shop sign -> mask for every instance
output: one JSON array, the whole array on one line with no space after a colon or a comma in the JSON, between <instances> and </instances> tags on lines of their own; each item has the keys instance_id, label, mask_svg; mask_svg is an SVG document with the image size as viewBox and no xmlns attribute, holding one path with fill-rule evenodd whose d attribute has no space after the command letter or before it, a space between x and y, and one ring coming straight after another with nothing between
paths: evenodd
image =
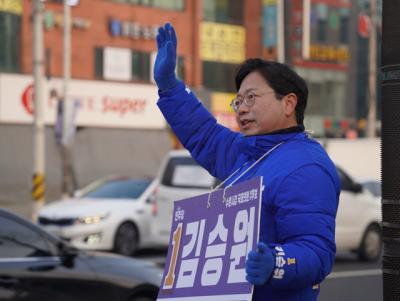
<instances>
[{"instance_id":1,"label":"shop sign","mask_svg":"<svg viewBox=\"0 0 400 301\"><path fill-rule=\"evenodd\" d=\"M310 60L318 61L335 62L346 62L350 59L350 55L349 51L347 47L338 47L334 46L322 45L321 45L314 44L310 45Z\"/></svg>"},{"instance_id":2,"label":"shop sign","mask_svg":"<svg viewBox=\"0 0 400 301\"><path fill-rule=\"evenodd\" d=\"M109 21L109 31L112 37L122 37L134 39L154 40L156 38L160 25L152 25L150 26L141 24L137 22L126 21L122 21L115 19L111 18Z\"/></svg>"},{"instance_id":3,"label":"shop sign","mask_svg":"<svg viewBox=\"0 0 400 301\"><path fill-rule=\"evenodd\" d=\"M156 105L158 97L156 85L112 83L84 80L71 80L69 85L70 95L68 99L78 106L76 121L77 126L117 128L127 128L160 129L165 128L165 121ZM0 89L0 123L29 124L33 123L34 106L33 99L34 95L33 76L23 75L0 74L0 86L4 88ZM56 115L57 100L53 95L57 94L61 95L63 90L63 80L55 78L44 83L43 116L46 124L54 124Z\"/></svg>"},{"instance_id":4,"label":"shop sign","mask_svg":"<svg viewBox=\"0 0 400 301\"><path fill-rule=\"evenodd\" d=\"M208 22L202 22L200 28L200 56L202 60L237 64L242 62L245 58L245 31L244 27L240 26Z\"/></svg>"},{"instance_id":5,"label":"shop sign","mask_svg":"<svg viewBox=\"0 0 400 301\"><path fill-rule=\"evenodd\" d=\"M63 27L64 22L64 18L63 14L53 12L53 11L49 10L44 12L44 16L43 21L45 30L46 29L51 29L55 27ZM72 17L71 21L71 25L73 28L82 29L87 29L89 28L91 24L90 20L79 17Z\"/></svg>"},{"instance_id":6,"label":"shop sign","mask_svg":"<svg viewBox=\"0 0 400 301\"><path fill-rule=\"evenodd\" d=\"M0 11L6 12L18 15L21 15L23 7L22 8L23 3L22 0L0 0Z\"/></svg>"}]
</instances>

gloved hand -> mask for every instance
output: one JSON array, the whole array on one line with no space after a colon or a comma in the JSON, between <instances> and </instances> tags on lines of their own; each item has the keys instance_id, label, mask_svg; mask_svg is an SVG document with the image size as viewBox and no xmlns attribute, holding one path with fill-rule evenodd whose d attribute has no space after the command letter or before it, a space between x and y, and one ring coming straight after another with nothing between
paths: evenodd
<instances>
[{"instance_id":1,"label":"gloved hand","mask_svg":"<svg viewBox=\"0 0 400 301\"><path fill-rule=\"evenodd\" d=\"M166 23L165 26L158 29L157 42L158 53L157 54L154 67L154 78L159 89L164 91L172 88L177 85L178 81L175 74L175 69L177 57L176 48L177 50L177 40L174 28L172 26L170 23Z\"/></svg>"},{"instance_id":2,"label":"gloved hand","mask_svg":"<svg viewBox=\"0 0 400 301\"><path fill-rule=\"evenodd\" d=\"M247 258L246 263L246 280L254 285L261 285L267 282L271 275L273 271L275 262L274 256L272 252L266 244L262 242L257 243L257 251L250 251Z\"/></svg>"}]
</instances>

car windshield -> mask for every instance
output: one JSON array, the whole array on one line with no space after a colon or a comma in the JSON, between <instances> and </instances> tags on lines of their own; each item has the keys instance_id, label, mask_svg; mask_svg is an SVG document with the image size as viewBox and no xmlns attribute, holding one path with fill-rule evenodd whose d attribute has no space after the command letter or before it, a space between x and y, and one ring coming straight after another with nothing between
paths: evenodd
<instances>
[{"instance_id":1,"label":"car windshield","mask_svg":"<svg viewBox=\"0 0 400 301\"><path fill-rule=\"evenodd\" d=\"M150 185L151 181L143 179L114 179L101 182L83 193L82 198L90 198L123 199L128 198L135 199L139 197L146 189Z\"/></svg>"},{"instance_id":2,"label":"car windshield","mask_svg":"<svg viewBox=\"0 0 400 301\"><path fill-rule=\"evenodd\" d=\"M381 197L381 183L377 181L366 181L361 184L367 189L376 197Z\"/></svg>"}]
</instances>

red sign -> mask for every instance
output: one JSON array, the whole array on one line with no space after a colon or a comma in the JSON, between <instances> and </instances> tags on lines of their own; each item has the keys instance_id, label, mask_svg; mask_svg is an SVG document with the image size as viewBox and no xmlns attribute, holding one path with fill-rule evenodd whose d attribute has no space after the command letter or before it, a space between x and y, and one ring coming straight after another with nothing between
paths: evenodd
<instances>
[{"instance_id":1,"label":"red sign","mask_svg":"<svg viewBox=\"0 0 400 301\"><path fill-rule=\"evenodd\" d=\"M360 36L364 38L368 38L369 34L370 20L369 16L368 16L364 14L359 14L358 19L358 32L360 35Z\"/></svg>"}]
</instances>

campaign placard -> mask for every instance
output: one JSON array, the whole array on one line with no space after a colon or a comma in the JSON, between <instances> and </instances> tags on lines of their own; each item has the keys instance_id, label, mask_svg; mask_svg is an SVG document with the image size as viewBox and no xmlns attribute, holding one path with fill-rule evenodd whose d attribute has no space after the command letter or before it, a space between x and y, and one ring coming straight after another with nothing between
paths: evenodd
<instances>
[{"instance_id":1,"label":"campaign placard","mask_svg":"<svg viewBox=\"0 0 400 301\"><path fill-rule=\"evenodd\" d=\"M245 261L249 251L256 248L259 232L260 209L262 188L262 177L258 177L224 189L174 202L173 220L171 228L170 243L164 273L157 300L164 301L204 301L208 300L217 301L251 301L253 287L245 278Z\"/></svg>"}]
</instances>

